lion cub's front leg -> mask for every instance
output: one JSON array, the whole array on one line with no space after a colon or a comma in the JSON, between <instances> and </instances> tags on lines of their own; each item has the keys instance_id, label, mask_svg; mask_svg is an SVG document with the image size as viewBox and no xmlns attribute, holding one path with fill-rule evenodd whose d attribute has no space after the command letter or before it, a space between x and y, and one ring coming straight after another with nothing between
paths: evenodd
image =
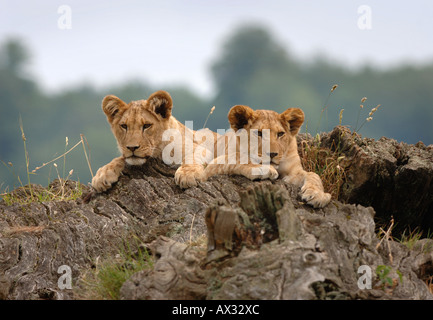
<instances>
[{"instance_id":1,"label":"lion cub's front leg","mask_svg":"<svg viewBox=\"0 0 433 320\"><path fill-rule=\"evenodd\" d=\"M312 172L307 172L303 170L300 162L299 165L295 165L291 170L283 173L283 181L292 184L296 185L301 187L301 198L309 204L315 208L323 208L329 203L331 199L331 195L325 192L323 186L322 182L320 178L316 173Z\"/></svg>"},{"instance_id":2,"label":"lion cub's front leg","mask_svg":"<svg viewBox=\"0 0 433 320\"><path fill-rule=\"evenodd\" d=\"M316 173L310 172L305 172L305 177L303 186L301 188L301 195L302 199L315 208L322 208L326 206L331 200L331 196L329 193L325 193L322 182L320 178Z\"/></svg>"},{"instance_id":3,"label":"lion cub's front leg","mask_svg":"<svg viewBox=\"0 0 433 320\"><path fill-rule=\"evenodd\" d=\"M175 175L175 183L183 189L195 186L200 182L204 180L204 169L203 165L199 164L183 164L176 170Z\"/></svg>"},{"instance_id":4,"label":"lion cub's front leg","mask_svg":"<svg viewBox=\"0 0 433 320\"><path fill-rule=\"evenodd\" d=\"M125 166L125 160L122 156L117 158L114 158L111 162L104 166L99 169L95 175L92 180L92 185L94 189L98 192L102 192L107 190L111 187L113 183L117 182Z\"/></svg>"},{"instance_id":5,"label":"lion cub's front leg","mask_svg":"<svg viewBox=\"0 0 433 320\"><path fill-rule=\"evenodd\" d=\"M325 192L320 177L316 173L304 171L300 174L296 176L294 175L288 175L283 178L284 181L296 185L301 186L301 198L309 204L315 208L323 208L329 203L331 199L331 195Z\"/></svg>"},{"instance_id":6,"label":"lion cub's front leg","mask_svg":"<svg viewBox=\"0 0 433 320\"><path fill-rule=\"evenodd\" d=\"M205 181L205 161L199 157L197 159L195 155L197 152L197 146L194 142L193 146L193 150L185 151L185 158L184 158L181 166L176 170L175 175L175 182L180 188L184 189L192 187L197 186L199 182Z\"/></svg>"}]
</instances>

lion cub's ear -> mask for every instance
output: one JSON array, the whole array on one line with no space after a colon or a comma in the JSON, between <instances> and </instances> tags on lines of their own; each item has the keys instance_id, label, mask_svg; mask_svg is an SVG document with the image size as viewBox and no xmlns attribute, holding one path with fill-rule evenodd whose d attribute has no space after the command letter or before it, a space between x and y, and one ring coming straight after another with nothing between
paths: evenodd
<instances>
[{"instance_id":1,"label":"lion cub's ear","mask_svg":"<svg viewBox=\"0 0 433 320\"><path fill-rule=\"evenodd\" d=\"M304 113L301 109L297 108L290 108L280 114L280 117L283 122L288 122L289 124L289 128L292 135L296 135L298 132L304 121Z\"/></svg>"},{"instance_id":2,"label":"lion cub's ear","mask_svg":"<svg viewBox=\"0 0 433 320\"><path fill-rule=\"evenodd\" d=\"M249 124L250 125L256 118L255 112L250 107L242 105L236 105L231 108L228 114L228 119L232 129L236 131L240 129L245 128L245 126Z\"/></svg>"},{"instance_id":3,"label":"lion cub's ear","mask_svg":"<svg viewBox=\"0 0 433 320\"><path fill-rule=\"evenodd\" d=\"M170 118L173 104L172 99L169 93L165 91L161 90L150 95L149 99L148 97L148 101L151 111L152 111L163 118L164 119L166 119Z\"/></svg>"},{"instance_id":4,"label":"lion cub's ear","mask_svg":"<svg viewBox=\"0 0 433 320\"><path fill-rule=\"evenodd\" d=\"M117 97L113 95L108 95L103 99L102 104L102 108L107 117L107 118L110 124L111 123L118 112L123 109L126 108L127 104Z\"/></svg>"}]
</instances>

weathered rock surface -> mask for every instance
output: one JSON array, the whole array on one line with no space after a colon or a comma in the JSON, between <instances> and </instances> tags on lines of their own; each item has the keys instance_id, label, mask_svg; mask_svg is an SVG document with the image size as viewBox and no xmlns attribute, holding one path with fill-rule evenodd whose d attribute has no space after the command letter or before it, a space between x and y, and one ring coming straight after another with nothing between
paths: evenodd
<instances>
[{"instance_id":1,"label":"weathered rock surface","mask_svg":"<svg viewBox=\"0 0 433 320\"><path fill-rule=\"evenodd\" d=\"M10 206L0 203L0 297L11 299L74 299L73 290L59 289L58 281L62 274L57 272L60 266L65 265L71 267L73 283L77 282L83 270L93 267L97 259L105 257L113 257L118 254L124 242L137 237L146 243L156 239L161 235L183 243L206 234L204 215L209 205L219 201L235 205L239 200L239 191L254 183L243 177L215 177L195 188L183 190L176 186L173 178L175 169L167 166L161 162L152 159L146 166L137 169L131 168L127 169L114 188L103 194L93 194L89 202L81 201L67 201L34 203L23 205L17 204ZM91 191L85 186L85 192Z\"/></svg>"},{"instance_id":2,"label":"weathered rock surface","mask_svg":"<svg viewBox=\"0 0 433 320\"><path fill-rule=\"evenodd\" d=\"M388 163L382 152L368 154L373 145L387 142L380 142L368 141L355 143L367 156L357 156L356 146L347 147L347 155L360 162L347 171L354 176L347 183L344 199L352 203L363 203L365 207L333 201L323 210L315 210L299 201L298 191L281 181L252 182L242 177L214 177L194 188L182 190L174 184L174 169L154 159L140 169L128 168L117 184L107 193L91 196L89 202L83 200L7 205L0 202L0 299L75 299L73 290L61 289L58 282L63 273L58 273L60 265L70 266L72 273L72 287L76 284L84 271L92 268L99 258L115 256L124 242L138 237L152 250L155 261L154 269L137 273L121 287L124 299L294 299L355 298L368 299L384 298L427 299L432 297L424 280L433 274L432 245L426 240L411 250L394 241L384 242L376 249L379 240L375 235L374 210L368 206L385 210L378 195L380 188L366 196L362 192L370 192L369 187L382 172L379 165L371 172L362 164ZM391 205L396 198L401 206L418 213L411 222L432 222L427 217L432 208L428 166L414 164L423 162L432 152L426 147L404 146L402 150L410 155L414 147L419 156L410 156L405 170L403 162L396 164L399 174L410 178L398 180L387 175L394 185L381 195L388 206L397 210L401 207ZM391 272L388 277L394 281L399 278L397 271L401 272L403 281L393 286L359 291L357 267L367 265L371 267L374 286L379 281L375 273L377 266L386 266ZM419 194L416 202L401 196L397 199L398 183L407 183L428 192L423 196ZM189 245L190 241L208 234L208 247ZM425 176L410 176L412 167L427 167ZM356 171L358 165L375 177L359 178L363 170ZM388 148L397 148L395 142L390 142ZM422 185L414 183L419 178ZM400 217L394 210L394 218Z\"/></svg>"},{"instance_id":3,"label":"weathered rock surface","mask_svg":"<svg viewBox=\"0 0 433 320\"><path fill-rule=\"evenodd\" d=\"M421 141L415 145L410 145L390 139L384 137L378 140L364 139L344 127L336 127L332 132L323 134L321 140L325 148L337 148L345 158L343 162L347 172L346 179L341 191L341 200L347 203L355 203L374 207L376 214L376 218L388 222L392 215L397 223L396 228L402 230L409 227L413 230L417 228L426 232L433 230L433 145L425 146Z\"/></svg>"},{"instance_id":4,"label":"weathered rock surface","mask_svg":"<svg viewBox=\"0 0 433 320\"><path fill-rule=\"evenodd\" d=\"M291 199L289 190L266 181L241 194L240 205L233 207L222 205L211 206L205 215L208 225L208 251L206 256L202 249L162 237L151 243L150 247L156 259L154 269L137 273L123 285L121 292L124 299L335 299L433 299L426 285L421 279L421 269L432 266L433 254L422 250L409 252L406 247L392 243L392 263L389 259L389 252L376 247L379 241L374 232L373 209L335 202L320 211L315 211ZM367 266L372 272L371 289L360 289L357 282L363 273L358 273L359 266ZM390 272L383 281L374 274L383 267ZM393 285L386 285L385 281L390 281Z\"/></svg>"}]
</instances>

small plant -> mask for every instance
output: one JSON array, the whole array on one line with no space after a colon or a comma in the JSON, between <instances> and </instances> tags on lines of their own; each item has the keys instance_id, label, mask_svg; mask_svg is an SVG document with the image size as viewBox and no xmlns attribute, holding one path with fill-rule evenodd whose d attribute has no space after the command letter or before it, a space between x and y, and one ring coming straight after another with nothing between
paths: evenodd
<instances>
[{"instance_id":1,"label":"small plant","mask_svg":"<svg viewBox=\"0 0 433 320\"><path fill-rule=\"evenodd\" d=\"M393 270L390 266L383 265L379 265L376 269L376 275L378 279L378 284L374 287L383 289L384 290L388 291L388 293L392 293L395 288L398 284L403 282L403 277L402 273L398 270L394 270L398 277L399 278L391 277L390 273L391 274Z\"/></svg>"},{"instance_id":2,"label":"small plant","mask_svg":"<svg viewBox=\"0 0 433 320\"><path fill-rule=\"evenodd\" d=\"M30 194L30 188L27 186L20 187L11 192L5 193L2 194L2 198L5 204L8 205L18 204L23 205L35 202L43 203L42 202L61 200L63 201L76 200L82 196L83 192L82 183L68 180L65 181L61 180L54 180L47 188L37 185L32 185L32 194Z\"/></svg>"},{"instance_id":3,"label":"small plant","mask_svg":"<svg viewBox=\"0 0 433 320\"><path fill-rule=\"evenodd\" d=\"M412 250L417 242L421 239L422 235L422 231L419 231L416 229L412 231L409 230L407 235L406 232L408 230L404 230L400 237L399 242L405 245L408 249Z\"/></svg>"},{"instance_id":4,"label":"small plant","mask_svg":"<svg viewBox=\"0 0 433 320\"><path fill-rule=\"evenodd\" d=\"M152 260L147 250L142 246L136 246L137 250L133 250L129 244L124 244L115 258L106 259L103 263L95 262L95 269L85 273L81 280L79 287L75 292L78 298L84 299L105 300L116 300L120 299L120 289L125 281L129 279L136 272L152 268L153 264Z\"/></svg>"},{"instance_id":5,"label":"small plant","mask_svg":"<svg viewBox=\"0 0 433 320\"><path fill-rule=\"evenodd\" d=\"M80 145L82 145L85 157L92 177L93 175L89 158L87 153L86 146L89 148L86 138L82 133L80 136L80 141L68 150L69 141L67 136L66 138L65 147L65 152L61 155L51 160L32 170L30 170L30 158L27 149L27 141L21 118L19 118L19 124L23 141L26 169L27 181L27 185L24 185L19 175L15 173L13 165L11 162L6 163L1 161L11 173L15 176L19 183L20 187L16 190L9 192L6 190L0 194L1 199L8 205L11 205L15 203L26 204L33 202L39 202L61 200L75 200L82 195L82 186L78 181L73 188L67 185L73 173L71 169L66 177L66 155ZM60 188L53 189L52 187L44 188L40 186L32 184L31 179L31 175L34 175L39 170L52 163L56 171L58 180L60 183ZM60 159L63 159L63 174L61 178L56 161Z\"/></svg>"}]
</instances>

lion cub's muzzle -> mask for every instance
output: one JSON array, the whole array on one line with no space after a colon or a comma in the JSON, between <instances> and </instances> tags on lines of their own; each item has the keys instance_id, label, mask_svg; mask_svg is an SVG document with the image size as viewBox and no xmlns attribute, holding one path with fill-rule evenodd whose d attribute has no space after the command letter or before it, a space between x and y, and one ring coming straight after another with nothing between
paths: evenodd
<instances>
[{"instance_id":1,"label":"lion cub's muzzle","mask_svg":"<svg viewBox=\"0 0 433 320\"><path fill-rule=\"evenodd\" d=\"M150 157L151 156L138 157L140 156L131 155L133 156L125 157L125 159L126 163L130 165L136 166L137 165L143 165Z\"/></svg>"},{"instance_id":2,"label":"lion cub's muzzle","mask_svg":"<svg viewBox=\"0 0 433 320\"><path fill-rule=\"evenodd\" d=\"M122 150L124 150L123 155L125 158L126 163L130 165L141 165L145 163L150 157L150 155L145 155L143 154L143 150L140 150L140 146L136 145L132 145L134 146L127 146Z\"/></svg>"}]
</instances>

